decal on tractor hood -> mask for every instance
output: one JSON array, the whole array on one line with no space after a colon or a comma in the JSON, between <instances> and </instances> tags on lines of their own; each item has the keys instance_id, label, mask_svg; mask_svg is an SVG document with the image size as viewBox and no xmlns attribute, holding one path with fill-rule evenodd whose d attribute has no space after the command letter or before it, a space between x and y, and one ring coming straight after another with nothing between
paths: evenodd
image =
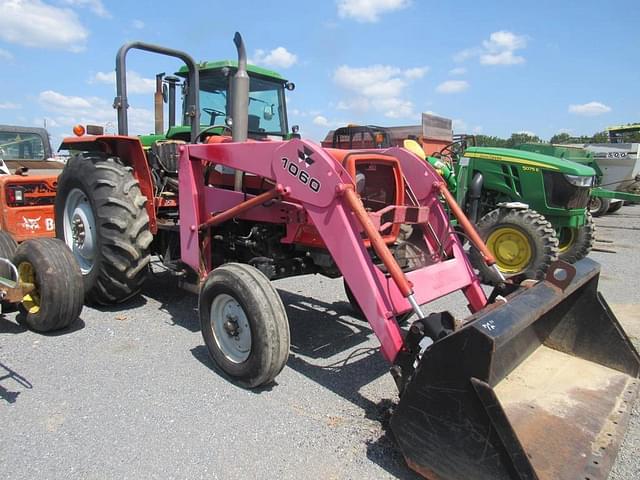
<instances>
[{"instance_id":1,"label":"decal on tractor hood","mask_svg":"<svg viewBox=\"0 0 640 480\"><path fill-rule=\"evenodd\" d=\"M23 221L17 224L25 230L29 232L35 232L41 229L41 221L40 223L42 217L32 218L22 216ZM44 218L44 231L53 231L55 228L54 218Z\"/></svg>"},{"instance_id":2,"label":"decal on tractor hood","mask_svg":"<svg viewBox=\"0 0 640 480\"><path fill-rule=\"evenodd\" d=\"M319 192L321 188L321 184L317 179L310 176L305 170L310 165L314 163L314 161L308 153L304 152L299 152L298 159L298 163L302 163L304 165L305 169L300 168L296 163L292 162L286 157L282 157L282 167L291 175L308 188L315 193Z\"/></svg>"},{"instance_id":3,"label":"decal on tractor hood","mask_svg":"<svg viewBox=\"0 0 640 480\"><path fill-rule=\"evenodd\" d=\"M528 160L520 159L513 157L503 156L491 154L478 153L474 152L467 152L464 154L468 157L489 160L503 161L517 164L526 165L532 167L536 167L544 169L553 170L558 170L558 167L551 165Z\"/></svg>"}]
</instances>

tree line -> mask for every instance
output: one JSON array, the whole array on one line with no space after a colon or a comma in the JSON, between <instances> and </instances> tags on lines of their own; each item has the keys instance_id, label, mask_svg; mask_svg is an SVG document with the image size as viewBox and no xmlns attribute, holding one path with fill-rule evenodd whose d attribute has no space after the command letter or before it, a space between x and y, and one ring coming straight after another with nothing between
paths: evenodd
<instances>
[{"instance_id":1,"label":"tree line","mask_svg":"<svg viewBox=\"0 0 640 480\"><path fill-rule=\"evenodd\" d=\"M510 137L505 139L497 136L475 135L476 142L476 146L499 147L511 148L522 143L542 143L543 141L540 137L523 132L521 133L512 133ZM549 143L555 144L572 143L607 143L609 139L609 134L605 131L600 131L591 136L573 136L567 133L558 133L554 135L549 139ZM640 141L640 134L638 134L638 139L629 141Z\"/></svg>"}]
</instances>

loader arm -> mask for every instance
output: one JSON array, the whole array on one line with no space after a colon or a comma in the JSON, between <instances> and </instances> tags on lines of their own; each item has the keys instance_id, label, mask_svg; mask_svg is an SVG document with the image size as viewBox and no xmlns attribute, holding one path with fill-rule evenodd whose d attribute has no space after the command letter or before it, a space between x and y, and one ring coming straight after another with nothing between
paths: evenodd
<instances>
[{"instance_id":1,"label":"loader arm","mask_svg":"<svg viewBox=\"0 0 640 480\"><path fill-rule=\"evenodd\" d=\"M210 258L207 236L199 227L220 212L240 205L252 197L225 189L203 185L203 164L218 164L271 180L286 193L282 208L291 210L293 205L300 205L309 222L317 229L333 259L340 270L381 343L382 353L392 363L405 344L394 316L411 309L403 279L383 272L373 261L361 233L363 228L345 191L353 188L354 181L345 169L325 150L310 142L296 139L287 142L223 143L204 145L186 145L182 147L180 162L180 207L182 260L202 274L208 270L206 259ZM404 205L396 206L396 222L418 223L425 230L425 243L431 245L440 242L440 253L434 245L431 264L408 272L405 278L417 303L424 304L458 290L463 290L473 311L479 310L486 305L487 300L440 203L437 189L441 180L436 172L414 155L402 149L396 147L374 152L398 159L407 179L420 179L408 182L418 204L411 211ZM282 224L282 218L274 219L271 210L252 205L250 209L237 213L251 215L253 219ZM429 216L419 223L407 218L418 211ZM284 223L299 224L299 219L291 218ZM393 265L388 265L387 271L393 272ZM381 259L385 253L376 251Z\"/></svg>"}]
</instances>

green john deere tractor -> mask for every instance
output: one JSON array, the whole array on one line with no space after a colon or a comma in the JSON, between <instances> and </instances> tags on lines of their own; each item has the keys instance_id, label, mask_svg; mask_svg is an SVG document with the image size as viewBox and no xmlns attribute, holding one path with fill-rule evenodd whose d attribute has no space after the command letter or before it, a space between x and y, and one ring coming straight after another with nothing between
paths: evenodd
<instances>
[{"instance_id":1,"label":"green john deere tractor","mask_svg":"<svg viewBox=\"0 0 640 480\"><path fill-rule=\"evenodd\" d=\"M551 263L558 258L573 263L589 254L595 239L595 226L587 207L596 174L589 166L538 153L512 149L468 146L469 136L453 137L450 128L445 136L428 136L430 131L421 127L352 126L330 131L322 146L344 148L356 143L364 148L381 148L392 145L402 145L430 163L441 175L497 260L497 266L505 276L522 276L528 278L542 278ZM471 257L483 281L490 283L497 281L494 272L486 267L479 253L472 249ZM441 132L447 130L444 125L439 125ZM446 119L435 118L441 123ZM434 118L426 118L427 124Z\"/></svg>"},{"instance_id":2,"label":"green john deere tractor","mask_svg":"<svg viewBox=\"0 0 640 480\"><path fill-rule=\"evenodd\" d=\"M595 237L595 229L592 217L586 208L589 202L591 188L594 182L595 171L587 166L546 155L514 149L479 147L467 147L454 161L456 181L456 199L466 210L489 248L495 255L499 267L505 275L524 275L531 278L539 278L544 275L550 263L557 258L573 263L587 255L592 248ZM490 274L476 252L471 253L478 261L474 262L486 279Z\"/></svg>"}]
</instances>

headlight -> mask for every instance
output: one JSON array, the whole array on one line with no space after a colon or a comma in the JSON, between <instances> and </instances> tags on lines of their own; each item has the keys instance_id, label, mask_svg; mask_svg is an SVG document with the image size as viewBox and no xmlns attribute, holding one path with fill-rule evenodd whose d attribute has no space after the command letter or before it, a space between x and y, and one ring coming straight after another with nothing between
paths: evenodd
<instances>
[{"instance_id":1,"label":"headlight","mask_svg":"<svg viewBox=\"0 0 640 480\"><path fill-rule=\"evenodd\" d=\"M582 187L592 187L594 183L594 176L581 176L564 174L564 176L568 182L575 186Z\"/></svg>"}]
</instances>

